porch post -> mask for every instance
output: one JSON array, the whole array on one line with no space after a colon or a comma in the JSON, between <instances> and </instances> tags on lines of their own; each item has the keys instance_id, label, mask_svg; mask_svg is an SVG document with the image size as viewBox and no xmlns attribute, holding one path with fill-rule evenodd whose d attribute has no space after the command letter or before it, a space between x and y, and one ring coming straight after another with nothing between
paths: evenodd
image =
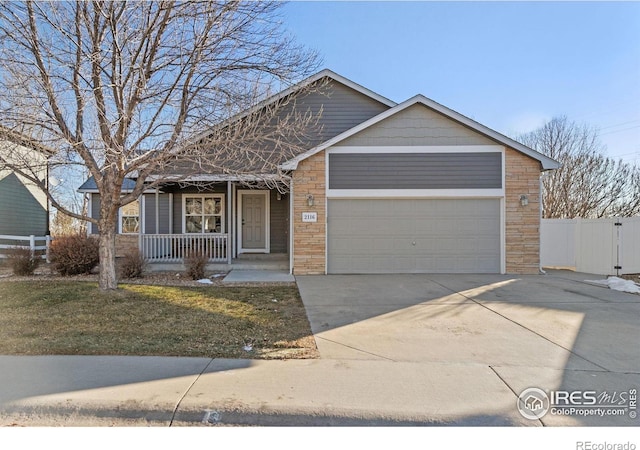
<instances>
[{"instance_id":1,"label":"porch post","mask_svg":"<svg viewBox=\"0 0 640 450\"><path fill-rule=\"evenodd\" d=\"M143 237L143 223L145 219L143 216L142 212L144 208L144 195L141 195L139 204L140 206L139 218L138 233L138 250L141 255L145 260L147 257L147 251L146 253Z\"/></svg>"},{"instance_id":2,"label":"porch post","mask_svg":"<svg viewBox=\"0 0 640 450\"><path fill-rule=\"evenodd\" d=\"M230 265L232 261L232 251L231 238L233 226L232 225L233 222L232 217L232 201L233 197L232 192L232 183L229 179L227 182L227 213L229 228L227 231L227 240L226 247L227 259L227 263Z\"/></svg>"},{"instance_id":3,"label":"porch post","mask_svg":"<svg viewBox=\"0 0 640 450\"><path fill-rule=\"evenodd\" d=\"M237 237L236 239L237 231L237 198L236 194L237 190L237 186L234 182L232 185L232 215L231 220L232 226L230 231L232 232L231 243L232 253L232 257L237 257Z\"/></svg>"}]
</instances>

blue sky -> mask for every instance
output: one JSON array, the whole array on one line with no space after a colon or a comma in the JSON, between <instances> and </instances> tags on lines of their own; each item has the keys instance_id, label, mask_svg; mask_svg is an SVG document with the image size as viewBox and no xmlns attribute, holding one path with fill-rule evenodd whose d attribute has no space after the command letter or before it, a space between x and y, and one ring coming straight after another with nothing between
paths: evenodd
<instances>
[{"instance_id":1,"label":"blue sky","mask_svg":"<svg viewBox=\"0 0 640 450\"><path fill-rule=\"evenodd\" d=\"M326 67L398 103L419 93L507 135L530 131L558 114L599 127L602 141L607 145L608 154L640 165L640 2L356 2L294 1L282 8L285 25L299 42L319 51Z\"/></svg>"}]
</instances>

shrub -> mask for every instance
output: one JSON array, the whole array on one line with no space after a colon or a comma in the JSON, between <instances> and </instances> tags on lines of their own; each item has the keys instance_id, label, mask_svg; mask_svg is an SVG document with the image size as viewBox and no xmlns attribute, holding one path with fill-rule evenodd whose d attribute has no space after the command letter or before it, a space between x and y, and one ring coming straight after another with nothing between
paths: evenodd
<instances>
[{"instance_id":1,"label":"shrub","mask_svg":"<svg viewBox=\"0 0 640 450\"><path fill-rule=\"evenodd\" d=\"M40 264L41 258L33 254L30 249L21 247L14 247L8 253L8 260L14 274L20 276L26 276L33 275L34 272Z\"/></svg>"},{"instance_id":2,"label":"shrub","mask_svg":"<svg viewBox=\"0 0 640 450\"><path fill-rule=\"evenodd\" d=\"M126 253L120 262L119 273L120 271L120 277L126 279L139 278L143 276L143 273L146 266L146 262L141 252L137 250L131 250L127 253Z\"/></svg>"},{"instance_id":3,"label":"shrub","mask_svg":"<svg viewBox=\"0 0 640 450\"><path fill-rule=\"evenodd\" d=\"M205 269L208 262L208 258L205 254L195 251L188 254L184 259L184 263L186 270L186 275L195 280L203 279L205 275Z\"/></svg>"},{"instance_id":4,"label":"shrub","mask_svg":"<svg viewBox=\"0 0 640 450\"><path fill-rule=\"evenodd\" d=\"M50 249L50 258L53 270L64 276L90 273L99 263L99 243L97 239L82 235L72 235L57 238L52 243Z\"/></svg>"}]
</instances>

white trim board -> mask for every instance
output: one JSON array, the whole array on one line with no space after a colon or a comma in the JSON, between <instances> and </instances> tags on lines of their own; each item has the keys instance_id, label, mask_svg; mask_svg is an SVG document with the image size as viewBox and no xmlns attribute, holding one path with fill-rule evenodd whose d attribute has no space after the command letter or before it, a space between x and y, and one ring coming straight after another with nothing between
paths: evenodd
<instances>
[{"instance_id":1,"label":"white trim board","mask_svg":"<svg viewBox=\"0 0 640 450\"><path fill-rule=\"evenodd\" d=\"M326 154L418 154L441 153L500 153L505 154L505 147L498 145L451 145L447 146L341 146L328 148Z\"/></svg>"},{"instance_id":2,"label":"white trim board","mask_svg":"<svg viewBox=\"0 0 640 450\"><path fill-rule=\"evenodd\" d=\"M500 198L505 196L504 189L332 189L327 189L327 198L430 198Z\"/></svg>"}]
</instances>

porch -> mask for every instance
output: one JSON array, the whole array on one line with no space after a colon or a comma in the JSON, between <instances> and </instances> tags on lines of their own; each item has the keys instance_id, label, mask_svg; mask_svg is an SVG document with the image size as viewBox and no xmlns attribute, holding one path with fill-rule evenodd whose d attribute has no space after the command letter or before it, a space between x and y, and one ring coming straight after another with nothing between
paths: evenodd
<instances>
[{"instance_id":1,"label":"porch","mask_svg":"<svg viewBox=\"0 0 640 450\"><path fill-rule=\"evenodd\" d=\"M289 195L265 188L248 189L238 184L228 182L194 186L168 185L154 191L146 192L126 210L122 209L116 242L116 256L123 256L136 247L153 270L183 270L183 259L196 254L206 255L211 270L229 271L232 266L243 269L245 265L256 270L282 270L289 270ZM99 196L93 195L91 199L92 211L99 214ZM91 233L98 232L91 227Z\"/></svg>"}]
</instances>

